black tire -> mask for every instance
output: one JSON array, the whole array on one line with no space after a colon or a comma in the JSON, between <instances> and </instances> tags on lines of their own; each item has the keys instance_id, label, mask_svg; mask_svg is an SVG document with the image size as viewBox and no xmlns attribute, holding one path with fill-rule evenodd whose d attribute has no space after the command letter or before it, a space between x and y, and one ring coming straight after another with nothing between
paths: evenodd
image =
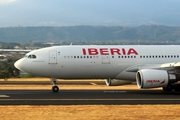
<instances>
[{"instance_id":1,"label":"black tire","mask_svg":"<svg viewBox=\"0 0 180 120\"><path fill-rule=\"evenodd\" d=\"M52 91L54 92L58 92L59 91L59 87L57 86L52 86Z\"/></svg>"},{"instance_id":2,"label":"black tire","mask_svg":"<svg viewBox=\"0 0 180 120\"><path fill-rule=\"evenodd\" d=\"M178 84L173 87L174 91L180 91L180 85Z\"/></svg>"},{"instance_id":3,"label":"black tire","mask_svg":"<svg viewBox=\"0 0 180 120\"><path fill-rule=\"evenodd\" d=\"M173 87L169 85L165 87L163 87L163 91L172 91L173 89Z\"/></svg>"}]
</instances>

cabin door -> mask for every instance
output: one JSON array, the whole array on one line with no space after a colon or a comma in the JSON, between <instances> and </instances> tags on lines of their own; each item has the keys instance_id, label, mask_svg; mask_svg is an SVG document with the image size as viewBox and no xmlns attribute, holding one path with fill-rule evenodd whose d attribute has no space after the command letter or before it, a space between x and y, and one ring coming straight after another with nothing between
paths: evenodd
<instances>
[{"instance_id":1,"label":"cabin door","mask_svg":"<svg viewBox=\"0 0 180 120\"><path fill-rule=\"evenodd\" d=\"M110 64L110 60L109 55L102 55L102 64Z\"/></svg>"},{"instance_id":2,"label":"cabin door","mask_svg":"<svg viewBox=\"0 0 180 120\"><path fill-rule=\"evenodd\" d=\"M57 52L54 50L50 51L49 52L49 64L57 64Z\"/></svg>"}]
</instances>

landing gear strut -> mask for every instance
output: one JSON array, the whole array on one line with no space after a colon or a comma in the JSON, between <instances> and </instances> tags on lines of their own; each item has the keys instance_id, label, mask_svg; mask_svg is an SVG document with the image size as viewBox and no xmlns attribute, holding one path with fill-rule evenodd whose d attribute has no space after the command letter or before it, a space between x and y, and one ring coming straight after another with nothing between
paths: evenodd
<instances>
[{"instance_id":1,"label":"landing gear strut","mask_svg":"<svg viewBox=\"0 0 180 120\"><path fill-rule=\"evenodd\" d=\"M51 81L53 85L52 88L53 93L54 92L58 92L59 91L59 87L58 87L56 82L56 78L51 78Z\"/></svg>"}]
</instances>

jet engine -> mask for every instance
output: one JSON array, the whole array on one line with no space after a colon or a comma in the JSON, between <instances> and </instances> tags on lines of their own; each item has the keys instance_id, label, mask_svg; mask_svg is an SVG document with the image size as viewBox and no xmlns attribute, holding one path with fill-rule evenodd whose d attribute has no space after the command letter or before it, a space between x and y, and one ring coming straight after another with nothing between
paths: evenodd
<instances>
[{"instance_id":1,"label":"jet engine","mask_svg":"<svg viewBox=\"0 0 180 120\"><path fill-rule=\"evenodd\" d=\"M168 83L171 83L177 81L176 79L176 75L174 74L169 74L167 71L163 70L147 69L142 69L144 70L139 70L136 74L136 78L137 86L140 88L150 88L163 87L168 85Z\"/></svg>"},{"instance_id":2,"label":"jet engine","mask_svg":"<svg viewBox=\"0 0 180 120\"><path fill-rule=\"evenodd\" d=\"M113 79L109 78L110 79L106 79L105 82L107 86L114 86L125 85L130 84L134 81L121 80L117 79Z\"/></svg>"}]
</instances>

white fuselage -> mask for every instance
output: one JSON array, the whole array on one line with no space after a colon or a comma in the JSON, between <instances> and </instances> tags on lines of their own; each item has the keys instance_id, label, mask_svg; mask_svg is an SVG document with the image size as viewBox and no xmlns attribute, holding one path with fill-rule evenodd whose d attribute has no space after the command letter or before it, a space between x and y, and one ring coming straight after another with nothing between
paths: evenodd
<instances>
[{"instance_id":1,"label":"white fuselage","mask_svg":"<svg viewBox=\"0 0 180 120\"><path fill-rule=\"evenodd\" d=\"M139 64L138 70L145 66L151 68L151 65L156 65L166 63L176 62L180 61L180 46L176 46L166 45L168 46L160 45L138 45L134 46L130 45L129 46L121 45L97 45L92 46L88 45L80 46L76 46L57 46L45 48L33 51L29 53L23 58L19 60L14 65L19 69L28 73L40 76L48 77L52 78L73 79L105 79L109 78L116 79L131 80L135 81L135 76L136 72L132 70L134 65L136 69Z\"/></svg>"}]
</instances>

